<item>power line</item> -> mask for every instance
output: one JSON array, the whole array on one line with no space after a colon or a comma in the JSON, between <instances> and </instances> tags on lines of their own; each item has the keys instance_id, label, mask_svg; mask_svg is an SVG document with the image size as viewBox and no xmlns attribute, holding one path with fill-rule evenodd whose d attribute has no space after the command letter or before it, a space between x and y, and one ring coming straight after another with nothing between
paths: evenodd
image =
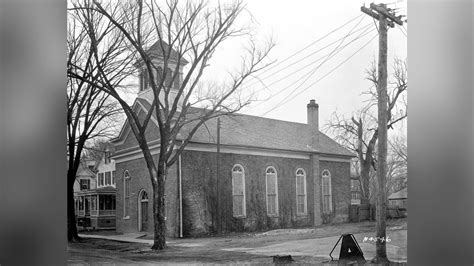
<instances>
[{"instance_id":1,"label":"power line","mask_svg":"<svg viewBox=\"0 0 474 266\"><path fill-rule=\"evenodd\" d=\"M336 52L338 52L342 51L344 48L353 43L359 39L374 31L376 29L373 29L367 32L367 30L360 34L342 47ZM290 84L277 92L277 93L271 96L265 100L261 102L253 107L254 108L261 105L262 104L266 101L267 101L276 96L280 94L292 86L294 84ZM309 75L312 71L314 74L314 70L311 70L311 71L307 73L300 78L304 78L302 77ZM297 88L290 93L287 97L296 91L302 84L300 84ZM334 51L333 51L325 56L331 57L335 56L337 53L331 56L330 56ZM322 59L324 57L322 57L315 61L316 62ZM315 62L311 63L312 64Z\"/></svg>"},{"instance_id":2,"label":"power line","mask_svg":"<svg viewBox=\"0 0 474 266\"><path fill-rule=\"evenodd\" d=\"M403 3L405 1L397 1L395 2L387 3L383 3L386 5L390 5Z\"/></svg>"},{"instance_id":3,"label":"power line","mask_svg":"<svg viewBox=\"0 0 474 266\"><path fill-rule=\"evenodd\" d=\"M374 39L379 35L377 34L372 38L354 53L335 67L335 68L332 69L322 77L311 84L306 88L298 93L292 97L287 99L283 103L283 101L280 102L272 108L261 115L262 116L263 116L276 109L284 105L298 96L305 91L313 86L326 77L337 69L343 64L353 57L354 56L360 51L364 48Z\"/></svg>"},{"instance_id":4,"label":"power line","mask_svg":"<svg viewBox=\"0 0 474 266\"><path fill-rule=\"evenodd\" d=\"M275 75L276 74L281 72L296 64L301 62L307 59L337 42L347 37L347 35L345 36L340 38L317 50L313 52L301 59L283 67L278 70L267 75L261 78L257 77L253 77L259 80L250 84L245 86L249 87L262 82L262 80L266 79ZM371 26L371 23L369 23L364 26L356 30L350 34L349 35L349 36L354 34L360 31L365 30ZM314 64L314 60L312 63L305 65L305 67Z\"/></svg>"},{"instance_id":5,"label":"power line","mask_svg":"<svg viewBox=\"0 0 474 266\"><path fill-rule=\"evenodd\" d=\"M342 47L338 49L337 53L331 56L331 55L334 51L324 56L319 58L315 61L311 63L311 65L319 61L325 57L327 56L326 61L330 58L334 57L336 55L346 47L361 38L374 31L376 29L371 29L373 30L367 31L367 30L355 38L353 39ZM253 107L256 107L260 105L272 98L278 95L286 90L292 86L292 84L290 84L277 92L277 93L269 97L269 98L255 106ZM311 74L321 66L321 65L316 68L305 74L303 77ZM301 84L288 95L289 96L290 95L300 87L304 82ZM310 77L308 77L305 81L309 78Z\"/></svg>"},{"instance_id":6,"label":"power line","mask_svg":"<svg viewBox=\"0 0 474 266\"><path fill-rule=\"evenodd\" d=\"M397 24L398 28L403 34L406 38L407 37L407 33L405 33L402 29L402 27Z\"/></svg>"},{"instance_id":7,"label":"power line","mask_svg":"<svg viewBox=\"0 0 474 266\"><path fill-rule=\"evenodd\" d=\"M315 68L306 74L306 78L294 89L286 96L288 97L291 95L301 87L321 66L338 53L344 48L358 39L366 32L364 32L353 40L345 45L340 49L338 51L338 49L342 44L347 36L351 35L350 34L354 29L357 25L356 26L352 28L350 32L345 36L336 48L334 48L324 61ZM269 99L279 94L291 86L290 84L289 86L288 86L281 90L276 94L269 98ZM337 51L337 53L335 54L333 53ZM362 20L358 22L360 23Z\"/></svg>"},{"instance_id":8,"label":"power line","mask_svg":"<svg viewBox=\"0 0 474 266\"><path fill-rule=\"evenodd\" d=\"M351 19L342 25L323 36L316 40L311 43L298 51L290 55L283 60L268 68L261 72L262 74L274 68L278 65L282 63L287 61L289 59L305 50L318 42L322 40L333 33L342 28L351 22L362 16L360 15Z\"/></svg>"}]
</instances>

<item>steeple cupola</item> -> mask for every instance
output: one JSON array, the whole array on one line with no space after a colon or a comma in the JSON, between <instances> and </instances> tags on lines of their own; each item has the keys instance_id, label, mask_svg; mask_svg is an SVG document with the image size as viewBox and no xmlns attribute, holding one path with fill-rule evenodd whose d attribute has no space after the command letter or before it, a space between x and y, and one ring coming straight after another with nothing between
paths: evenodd
<instances>
[{"instance_id":1,"label":"steeple cupola","mask_svg":"<svg viewBox=\"0 0 474 266\"><path fill-rule=\"evenodd\" d=\"M150 47L147 51L151 58L154 67L153 74L156 84L160 84L164 76L164 84L165 90L170 90L170 101L174 100L181 84L183 76L183 68L188 62L184 58L180 57L177 51L172 48L171 49L167 43L160 41L158 41ZM153 98L153 94L151 91L151 82L148 70L142 61L137 63L137 67L139 68L139 74L138 79L139 91L138 98L144 98L152 102ZM163 49L166 56L169 51L169 58L167 61L167 67L165 72L164 68L164 59L166 58L163 53ZM180 71L174 79L173 78L176 70ZM179 67L177 68L178 63Z\"/></svg>"}]
</instances>

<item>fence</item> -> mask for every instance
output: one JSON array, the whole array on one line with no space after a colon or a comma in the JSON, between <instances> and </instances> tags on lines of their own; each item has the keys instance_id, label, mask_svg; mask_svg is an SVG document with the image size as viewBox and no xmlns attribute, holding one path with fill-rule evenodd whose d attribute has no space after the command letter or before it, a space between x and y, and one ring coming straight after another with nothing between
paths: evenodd
<instances>
[{"instance_id":1,"label":"fence","mask_svg":"<svg viewBox=\"0 0 474 266\"><path fill-rule=\"evenodd\" d=\"M359 205L350 205L349 210L349 218L350 222L357 222L367 220L375 220L376 207L372 204L363 204ZM392 219L403 218L407 217L407 208L401 208L397 206L387 206L386 214L388 219Z\"/></svg>"}]
</instances>

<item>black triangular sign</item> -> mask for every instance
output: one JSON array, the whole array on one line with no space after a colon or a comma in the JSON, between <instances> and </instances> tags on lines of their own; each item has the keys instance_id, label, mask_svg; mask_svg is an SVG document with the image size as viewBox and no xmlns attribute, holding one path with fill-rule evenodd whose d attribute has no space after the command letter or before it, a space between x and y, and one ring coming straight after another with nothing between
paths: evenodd
<instances>
[{"instance_id":1,"label":"black triangular sign","mask_svg":"<svg viewBox=\"0 0 474 266\"><path fill-rule=\"evenodd\" d=\"M342 241L340 253L339 260L344 259L365 259L362 251L356 242L356 241L352 234L346 234L342 236Z\"/></svg>"}]
</instances>

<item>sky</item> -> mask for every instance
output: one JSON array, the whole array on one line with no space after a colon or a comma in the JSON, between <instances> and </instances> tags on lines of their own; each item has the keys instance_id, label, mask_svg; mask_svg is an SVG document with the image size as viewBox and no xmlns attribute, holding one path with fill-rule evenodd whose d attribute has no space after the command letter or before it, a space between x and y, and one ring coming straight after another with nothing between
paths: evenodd
<instances>
[{"instance_id":1,"label":"sky","mask_svg":"<svg viewBox=\"0 0 474 266\"><path fill-rule=\"evenodd\" d=\"M378 58L378 21L360 11L362 5L369 7L371 2L359 0L324 1L320 0L243 0L246 8L239 23L247 23L254 31L257 43L273 38L275 45L268 57L274 63L261 74L257 73L257 79L250 79L244 85L244 90L259 92L254 97L255 101L247 107L240 111L240 113L294 122L306 123L306 106L312 98L319 104L320 130L332 118L335 111L340 116L349 118L366 104L367 96L362 94L373 85L366 78L366 71ZM233 72L241 66L241 57L244 53L244 44L241 39L230 39L223 43L214 54L201 80L205 82L220 82L229 72ZM396 25L388 30L388 72L390 77L394 58L407 59L407 22L402 26ZM384 3L390 8L396 9L396 14L405 16L403 20L407 19L406 0L386 0L375 4ZM406 123L399 123L396 129L406 135ZM210 0L211 4L216 4L219 0ZM134 94L128 99L132 102L136 95ZM220 0L221 4L233 0Z\"/></svg>"},{"instance_id":2,"label":"sky","mask_svg":"<svg viewBox=\"0 0 474 266\"><path fill-rule=\"evenodd\" d=\"M306 123L306 104L313 98L319 105L320 125L324 125L335 111L347 117L365 105L364 101L367 97L360 94L372 85L366 78L366 70L378 57L378 38L376 26L378 22L360 11L362 5L369 6L371 2L351 0L330 1L300 0L295 1L265 0L252 1L246 0L246 5L254 20L253 26L262 39L272 36L276 45L270 54L271 60L276 60L271 69L257 76L269 87L263 88L259 82L249 81L246 85L259 92L257 97L259 100L240 112L242 113L282 120ZM203 79L209 79L224 74L224 71L234 69L239 66L242 44L237 41L228 41L215 54ZM390 75L394 58L407 59L407 22L402 27L390 28L388 32L388 70ZM406 1L389 0L385 2L389 8L397 8L397 15L407 15ZM346 23L345 27L335 30ZM294 54L306 47L301 53Z\"/></svg>"}]
</instances>

